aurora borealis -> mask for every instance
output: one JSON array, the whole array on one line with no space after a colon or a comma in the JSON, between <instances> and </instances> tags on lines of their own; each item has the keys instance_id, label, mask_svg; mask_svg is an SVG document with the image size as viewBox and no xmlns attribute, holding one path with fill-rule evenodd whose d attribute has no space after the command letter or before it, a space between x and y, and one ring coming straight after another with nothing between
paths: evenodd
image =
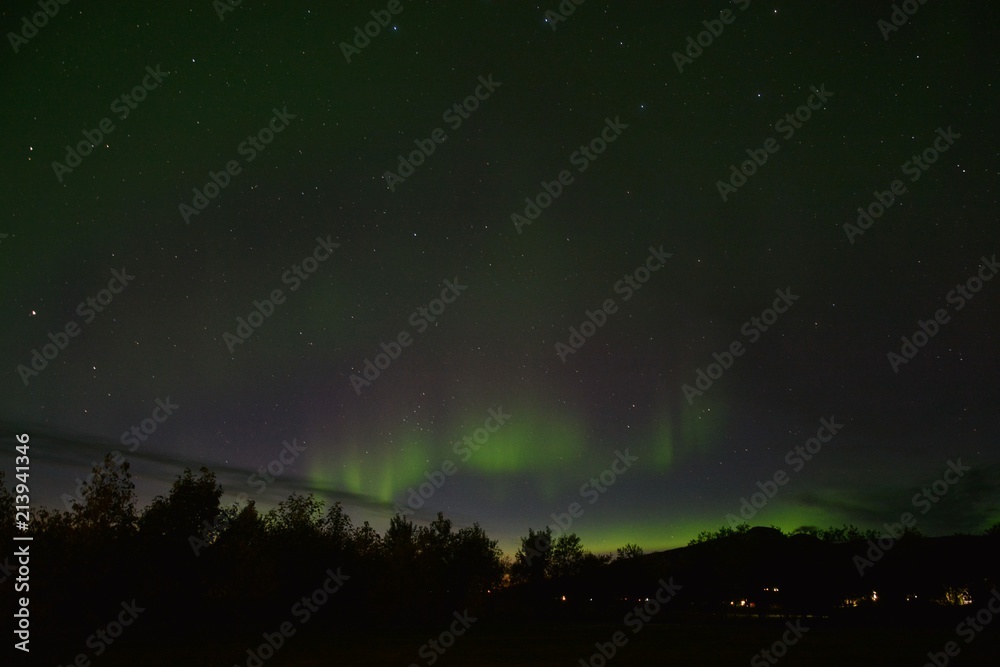
<instances>
[{"instance_id":1,"label":"aurora borealis","mask_svg":"<svg viewBox=\"0 0 1000 667\"><path fill-rule=\"evenodd\" d=\"M684 544L701 531L717 529L779 469L789 478L753 517L752 524L881 527L958 458L973 470L919 520L924 533L977 532L1000 520L997 329L1000 282L985 277L997 252L996 9L969 2L929 3L887 33L893 3L641 3L638 7L588 1L553 19L561 3L446 2L334 3L246 1L221 11L209 1L166 5L69 5L2 55L4 212L0 223L1 435L6 450L17 432L33 437L33 502L58 509L103 453L117 448L131 463L141 506L165 490L184 467L216 470L229 502L244 494L268 508L293 491L313 492L381 530L401 507L423 522L442 511L460 527L476 521L510 553L529 527L541 528L575 501L585 508L571 528L591 551L610 551L630 541L650 551ZM823 418L844 426L797 470L785 456L815 436ZM0 11L4 33L17 32L38 2L13 2ZM607 485L600 477L625 450L638 460ZM406 503L423 483L434 487L417 509ZM604 487L591 504L580 490ZM177 405L164 419L158 401Z\"/></svg>"}]
</instances>

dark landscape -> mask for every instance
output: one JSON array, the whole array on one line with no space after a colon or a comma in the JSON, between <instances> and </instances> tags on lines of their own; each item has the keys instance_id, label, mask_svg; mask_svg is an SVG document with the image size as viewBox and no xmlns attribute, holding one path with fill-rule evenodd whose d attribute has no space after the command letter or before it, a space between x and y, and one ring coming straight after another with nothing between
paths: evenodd
<instances>
[{"instance_id":1,"label":"dark landscape","mask_svg":"<svg viewBox=\"0 0 1000 667\"><path fill-rule=\"evenodd\" d=\"M797 664L829 664L850 658L854 664L914 660L962 645L962 664L993 664L997 633L977 642L1000 611L1000 523L983 534L928 538L900 524L864 533L851 526L821 530L804 526L787 536L778 528L741 525L703 532L686 547L650 554L631 543L604 557L585 550L574 532L528 531L512 559L505 556L478 524L456 530L444 515L421 527L397 513L382 536L366 523L356 527L339 503L328 509L315 496L293 494L262 516L253 505L221 507L222 490L211 471L185 471L165 494L139 513L127 464L116 465L109 454L71 512L42 512L35 521L34 553L72 555L43 562L47 585L32 597L35 636L60 636L61 642L47 641L34 653L65 665L101 657L102 664L164 664L309 665L333 659L354 664L551 664L579 658L591 665L618 656L622 665L667 659L695 660L707 664L732 664L752 655L751 664L770 664L787 655ZM5 488L0 496L4 516L13 515L14 499ZM2 537L9 541L16 532L8 521ZM15 578L4 580L8 600Z\"/></svg>"},{"instance_id":2,"label":"dark landscape","mask_svg":"<svg viewBox=\"0 0 1000 667\"><path fill-rule=\"evenodd\" d=\"M0 323L0 667L375 665L383 666L848 665L935 667L1000 664L1000 269L997 212L1000 207L1000 4L967 0L712 0L542 0L181 0L159 3L11 0L0 6Z\"/></svg>"}]
</instances>

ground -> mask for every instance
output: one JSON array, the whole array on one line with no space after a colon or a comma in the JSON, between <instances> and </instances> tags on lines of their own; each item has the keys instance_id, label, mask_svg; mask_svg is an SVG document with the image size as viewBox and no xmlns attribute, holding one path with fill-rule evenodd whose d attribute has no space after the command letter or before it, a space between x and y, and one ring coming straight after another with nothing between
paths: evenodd
<instances>
[{"instance_id":1,"label":"ground","mask_svg":"<svg viewBox=\"0 0 1000 667\"><path fill-rule=\"evenodd\" d=\"M624 630L629 639L607 665L747 665L762 650L770 647L786 629L782 621L754 622L721 625L649 624L636 634L620 625L566 625L515 630L484 625L474 626L433 664L442 667L454 665L538 667L556 665L605 664L598 660L588 662L596 650L594 642L608 642L616 631ZM843 628L814 626L780 660L781 665L837 666L879 666L910 665L918 667L928 662L928 651L941 652L948 641L955 641L961 650L957 665L995 667L1000 651L1000 629L987 627L970 644L955 634L954 628ZM352 633L348 639L335 639L330 636L293 636L274 656L262 663L263 667L282 665L307 667L333 664L354 666L429 665L430 654L418 655L418 651L431 637L429 633L397 632L393 633ZM99 658L101 666L134 665L139 654L144 666L210 665L247 667L249 638L241 644L174 643L155 648L139 645L114 647Z\"/></svg>"}]
</instances>

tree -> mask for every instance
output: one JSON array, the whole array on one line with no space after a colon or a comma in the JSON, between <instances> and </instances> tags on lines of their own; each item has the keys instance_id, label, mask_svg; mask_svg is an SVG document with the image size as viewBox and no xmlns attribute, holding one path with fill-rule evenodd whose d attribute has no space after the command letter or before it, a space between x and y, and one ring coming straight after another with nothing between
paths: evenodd
<instances>
[{"instance_id":1,"label":"tree","mask_svg":"<svg viewBox=\"0 0 1000 667\"><path fill-rule=\"evenodd\" d=\"M251 554L259 549L267 537L267 526L264 518L259 512L256 507L255 501L251 499L243 507L239 507L236 503L222 510L225 517L224 521L226 528L218 537L219 545L235 546L238 551Z\"/></svg>"},{"instance_id":2,"label":"tree","mask_svg":"<svg viewBox=\"0 0 1000 667\"><path fill-rule=\"evenodd\" d=\"M15 513L15 498L8 490L4 482L4 471L0 470L0 534L6 542L13 533L14 529Z\"/></svg>"},{"instance_id":3,"label":"tree","mask_svg":"<svg viewBox=\"0 0 1000 667\"><path fill-rule=\"evenodd\" d=\"M293 493L265 515L265 522L269 530L287 537L292 536L301 538L318 536L322 528L321 524L324 502L316 497L311 493L304 495Z\"/></svg>"},{"instance_id":4,"label":"tree","mask_svg":"<svg viewBox=\"0 0 1000 667\"><path fill-rule=\"evenodd\" d=\"M390 518L390 522L382 541L385 553L391 562L399 566L406 566L411 565L417 552L416 537L416 526L408 519L398 513Z\"/></svg>"},{"instance_id":5,"label":"tree","mask_svg":"<svg viewBox=\"0 0 1000 667\"><path fill-rule=\"evenodd\" d=\"M330 507L321 523L321 531L330 541L333 547L337 552L344 553L352 546L354 535L354 528L350 518L343 509L341 502L337 501Z\"/></svg>"},{"instance_id":6,"label":"tree","mask_svg":"<svg viewBox=\"0 0 1000 667\"><path fill-rule=\"evenodd\" d=\"M581 558L579 562L579 572L585 575L611 563L613 559L612 554L595 554L587 550Z\"/></svg>"},{"instance_id":7,"label":"tree","mask_svg":"<svg viewBox=\"0 0 1000 667\"><path fill-rule=\"evenodd\" d=\"M1000 539L1000 522L996 522L989 528L984 532L984 535L996 539Z\"/></svg>"},{"instance_id":8,"label":"tree","mask_svg":"<svg viewBox=\"0 0 1000 667\"><path fill-rule=\"evenodd\" d=\"M222 487L218 484L215 474L202 467L199 472L200 476L196 478L189 468L185 468L183 473L174 481L167 497L157 496L146 509L139 520L140 534L156 540L165 539L172 543L179 544L183 542L183 548L187 548L186 540L190 536L199 534L205 522L210 523L219 513L219 505L222 494Z\"/></svg>"},{"instance_id":9,"label":"tree","mask_svg":"<svg viewBox=\"0 0 1000 667\"><path fill-rule=\"evenodd\" d=\"M744 522L737 525L735 527L725 526L720 527L719 531L714 533L711 531L703 531L695 538L689 542L688 546L723 539L730 537L745 535L750 532L750 527L748 523Z\"/></svg>"},{"instance_id":10,"label":"tree","mask_svg":"<svg viewBox=\"0 0 1000 667\"><path fill-rule=\"evenodd\" d=\"M408 575L414 579L421 594L441 609L450 608L460 603L461 588L457 587L454 569L456 558L454 547L457 536L453 531L451 520L444 517L443 513L438 512L435 519L427 526L417 527L413 537L415 547L414 562L410 563Z\"/></svg>"},{"instance_id":11,"label":"tree","mask_svg":"<svg viewBox=\"0 0 1000 667\"><path fill-rule=\"evenodd\" d=\"M83 484L82 493L83 503L76 499L73 503L73 518L75 527L96 533L120 535L131 534L136 527L136 498L128 461L122 459L120 464L116 465L114 456L108 453L102 463L93 467L93 479Z\"/></svg>"},{"instance_id":12,"label":"tree","mask_svg":"<svg viewBox=\"0 0 1000 667\"><path fill-rule=\"evenodd\" d=\"M552 531L550 527L546 527L544 531L535 531L529 527L528 536L521 536L521 546L515 554L511 569L512 577L519 581L536 583L544 580L549 570L552 542Z\"/></svg>"},{"instance_id":13,"label":"tree","mask_svg":"<svg viewBox=\"0 0 1000 667\"><path fill-rule=\"evenodd\" d=\"M503 555L496 540L490 539L478 523L474 523L471 527L463 528L454 536L452 571L452 575L461 589L469 596L476 600L483 592L496 587L501 583L504 572Z\"/></svg>"},{"instance_id":14,"label":"tree","mask_svg":"<svg viewBox=\"0 0 1000 667\"><path fill-rule=\"evenodd\" d=\"M223 509L226 527L203 558L210 574L207 578L209 588L206 594L210 597L230 601L238 613L252 616L256 606L274 599L282 581L278 571L279 565L276 559L267 557L268 535L264 519L257 510L253 500L249 500L242 508L235 505Z\"/></svg>"},{"instance_id":15,"label":"tree","mask_svg":"<svg viewBox=\"0 0 1000 667\"><path fill-rule=\"evenodd\" d=\"M643 549L637 545L632 543L628 543L617 549L617 556L619 560L637 559L644 555Z\"/></svg>"},{"instance_id":16,"label":"tree","mask_svg":"<svg viewBox=\"0 0 1000 667\"><path fill-rule=\"evenodd\" d=\"M417 543L417 529L413 522L397 513L390 518L389 525L382 540L382 549L383 559L380 564L383 568L377 590L377 598L383 598L390 595L395 599L401 601L401 605L395 609L386 609L382 611L390 617L402 616L402 608L426 599L429 586L433 591L434 583L428 580L425 572L418 572L416 567L418 550Z\"/></svg>"},{"instance_id":17,"label":"tree","mask_svg":"<svg viewBox=\"0 0 1000 667\"><path fill-rule=\"evenodd\" d=\"M67 544L74 530L72 513L64 512L57 509L52 510L42 507L33 515L32 528L36 535L43 535L49 539L56 540L61 544Z\"/></svg>"},{"instance_id":18,"label":"tree","mask_svg":"<svg viewBox=\"0 0 1000 667\"><path fill-rule=\"evenodd\" d=\"M825 530L821 530L817 532L817 537L824 541L832 543L841 543L857 541L861 541L869 539L876 539L880 536L877 531L861 531L855 526L846 524L841 527L830 527Z\"/></svg>"},{"instance_id":19,"label":"tree","mask_svg":"<svg viewBox=\"0 0 1000 667\"><path fill-rule=\"evenodd\" d=\"M383 543L382 536L365 520L363 525L354 529L352 536L352 540L357 553L360 558L367 560L371 560L379 558L383 555Z\"/></svg>"},{"instance_id":20,"label":"tree","mask_svg":"<svg viewBox=\"0 0 1000 667\"><path fill-rule=\"evenodd\" d=\"M581 540L575 533L564 533L558 537L554 543L551 552L550 569L549 576L554 577L570 576L579 573L581 563L584 557L584 552Z\"/></svg>"},{"instance_id":21,"label":"tree","mask_svg":"<svg viewBox=\"0 0 1000 667\"><path fill-rule=\"evenodd\" d=\"M418 528L415 535L415 540L419 553L430 557L436 561L447 563L450 558L450 548L454 537L451 520L445 518L442 512L438 512L434 521L428 526Z\"/></svg>"},{"instance_id":22,"label":"tree","mask_svg":"<svg viewBox=\"0 0 1000 667\"><path fill-rule=\"evenodd\" d=\"M700 531L697 536L689 541L688 546L692 546L698 544L704 543L714 539L714 534L710 531Z\"/></svg>"}]
</instances>

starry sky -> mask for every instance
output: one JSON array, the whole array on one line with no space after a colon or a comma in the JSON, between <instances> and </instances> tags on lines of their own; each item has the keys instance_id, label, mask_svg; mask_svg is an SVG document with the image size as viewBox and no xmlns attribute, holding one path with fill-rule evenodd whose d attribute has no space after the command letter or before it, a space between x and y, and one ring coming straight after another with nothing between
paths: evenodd
<instances>
[{"instance_id":1,"label":"starry sky","mask_svg":"<svg viewBox=\"0 0 1000 667\"><path fill-rule=\"evenodd\" d=\"M571 528L595 552L635 542L650 550L682 545L702 530L718 528L778 472L788 477L750 524L879 527L915 507L912 499L958 460L970 468L917 522L925 534L980 531L1000 519L997 311L1000 281L992 281L998 185L996 8L972 2L926 3L895 26L891 2L645 2L525 3L482 0L318 3L245 0L238 7L185 0L164 5L69 3L35 31L23 23L39 6L27 1L4 3L0 156L5 183L0 226L1 424L9 475L15 433L32 436L32 503L56 508L102 454L116 448L130 461L142 506L185 468L210 467L234 501L241 493L268 508L293 491L312 491L381 529L423 481L445 479L411 515L420 522L442 511L460 526L477 521L511 553L517 537L580 504ZM839 424L809 460L796 453L821 427ZM252 477L271 463L278 476Z\"/></svg>"}]
</instances>

